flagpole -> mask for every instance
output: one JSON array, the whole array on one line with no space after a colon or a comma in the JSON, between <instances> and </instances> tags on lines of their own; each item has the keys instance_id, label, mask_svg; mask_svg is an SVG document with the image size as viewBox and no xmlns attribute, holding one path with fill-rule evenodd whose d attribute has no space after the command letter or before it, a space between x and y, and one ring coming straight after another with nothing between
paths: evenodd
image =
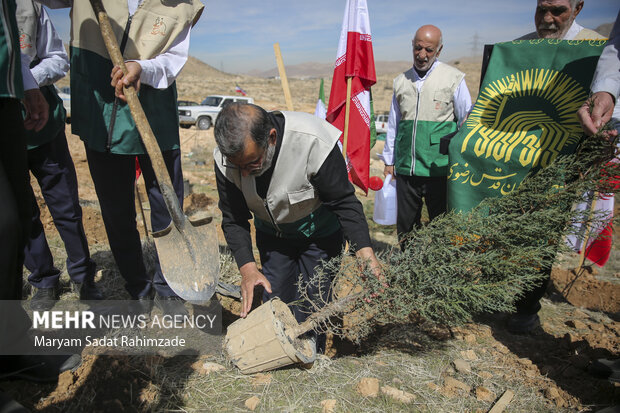
<instances>
[{"instance_id":1,"label":"flagpole","mask_svg":"<svg viewBox=\"0 0 620 413\"><path fill-rule=\"evenodd\" d=\"M350 104L351 97L352 81L352 77L347 77L347 90L345 106L345 118L343 136L343 155L346 164L347 154L347 148L348 132L349 126Z\"/></svg>"},{"instance_id":2,"label":"flagpole","mask_svg":"<svg viewBox=\"0 0 620 413\"><path fill-rule=\"evenodd\" d=\"M598 195L598 191L594 191L593 197L589 212L584 239L582 242L582 246L580 254L579 264L577 268L582 268L585 262L587 245L589 241L591 228L590 220L594 214L596 206Z\"/></svg>"},{"instance_id":3,"label":"flagpole","mask_svg":"<svg viewBox=\"0 0 620 413\"><path fill-rule=\"evenodd\" d=\"M292 99L287 78L283 61L280 48L279 43L275 43L273 45L276 58L277 65L279 72L283 89L286 104L289 111L293 111L293 106Z\"/></svg>"}]
</instances>

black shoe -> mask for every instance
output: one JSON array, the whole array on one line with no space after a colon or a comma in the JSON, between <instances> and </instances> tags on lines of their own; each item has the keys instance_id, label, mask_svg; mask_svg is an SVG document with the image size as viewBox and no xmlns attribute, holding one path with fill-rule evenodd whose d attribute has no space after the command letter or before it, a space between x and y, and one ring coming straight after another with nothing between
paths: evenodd
<instances>
[{"instance_id":1,"label":"black shoe","mask_svg":"<svg viewBox=\"0 0 620 413\"><path fill-rule=\"evenodd\" d=\"M37 311L46 311L52 309L58 299L58 293L56 287L50 288L38 288L33 296L30 301L30 309Z\"/></svg>"},{"instance_id":2,"label":"black shoe","mask_svg":"<svg viewBox=\"0 0 620 413\"><path fill-rule=\"evenodd\" d=\"M588 367L588 372L593 375L599 377L604 378L608 378L613 381L617 381L618 378L620 378L620 359L616 359L612 360L608 359L597 359L591 363ZM616 379L612 379L613 375Z\"/></svg>"},{"instance_id":3,"label":"black shoe","mask_svg":"<svg viewBox=\"0 0 620 413\"><path fill-rule=\"evenodd\" d=\"M538 314L521 314L517 313L510 316L507 322L507 327L508 331L514 334L526 334L531 332L536 328L540 326L540 320Z\"/></svg>"},{"instance_id":4,"label":"black shoe","mask_svg":"<svg viewBox=\"0 0 620 413\"><path fill-rule=\"evenodd\" d=\"M81 363L81 356L77 354L71 355L16 355L8 367L2 369L6 372L0 376L1 378L18 379L37 382L56 382L60 373L70 370L74 372Z\"/></svg>"},{"instance_id":5,"label":"black shoe","mask_svg":"<svg viewBox=\"0 0 620 413\"><path fill-rule=\"evenodd\" d=\"M97 286L94 281L85 281L81 283L73 282L72 281L73 291L79 293L80 300L88 301L91 300L103 300L103 295L100 290Z\"/></svg>"},{"instance_id":6,"label":"black shoe","mask_svg":"<svg viewBox=\"0 0 620 413\"><path fill-rule=\"evenodd\" d=\"M156 306L161 310L164 315L173 315L171 316L179 315L183 316L190 315L184 305L184 300L177 296L163 296L157 295L154 301Z\"/></svg>"},{"instance_id":7,"label":"black shoe","mask_svg":"<svg viewBox=\"0 0 620 413\"><path fill-rule=\"evenodd\" d=\"M131 307L130 312L137 314L145 314L150 315L153 305L153 295L150 293L146 295L138 297L138 298L131 301L130 305Z\"/></svg>"},{"instance_id":8,"label":"black shoe","mask_svg":"<svg viewBox=\"0 0 620 413\"><path fill-rule=\"evenodd\" d=\"M28 413L31 412L22 405L12 398L6 394L0 391L0 413Z\"/></svg>"}]
</instances>

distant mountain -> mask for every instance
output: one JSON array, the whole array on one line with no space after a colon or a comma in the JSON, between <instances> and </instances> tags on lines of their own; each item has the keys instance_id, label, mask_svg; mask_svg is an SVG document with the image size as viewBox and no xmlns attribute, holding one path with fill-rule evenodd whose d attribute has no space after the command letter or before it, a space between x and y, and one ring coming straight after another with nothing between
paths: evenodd
<instances>
[{"instance_id":1,"label":"distant mountain","mask_svg":"<svg viewBox=\"0 0 620 413\"><path fill-rule=\"evenodd\" d=\"M214 78L220 78L235 77L235 75L229 74L216 69L208 64L190 55L188 59L179 76L196 76Z\"/></svg>"},{"instance_id":2,"label":"distant mountain","mask_svg":"<svg viewBox=\"0 0 620 413\"><path fill-rule=\"evenodd\" d=\"M609 37L610 34L614 23L612 22L608 23L606 23L599 26L594 30L605 37Z\"/></svg>"},{"instance_id":3,"label":"distant mountain","mask_svg":"<svg viewBox=\"0 0 620 413\"><path fill-rule=\"evenodd\" d=\"M307 78L330 77L333 75L334 63L309 62L306 62L294 65L285 65L286 73L287 77L292 78ZM375 68L378 75L398 73L406 70L411 67L412 63L407 61L375 61ZM255 77L268 78L279 76L278 67L274 67L268 70L253 70L244 74Z\"/></svg>"}]
</instances>

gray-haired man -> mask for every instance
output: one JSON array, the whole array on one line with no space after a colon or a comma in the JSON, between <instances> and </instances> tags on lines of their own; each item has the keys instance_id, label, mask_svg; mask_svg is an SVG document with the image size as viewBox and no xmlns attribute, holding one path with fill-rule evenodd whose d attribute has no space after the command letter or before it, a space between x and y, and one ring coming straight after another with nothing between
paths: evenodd
<instances>
[{"instance_id":1,"label":"gray-haired man","mask_svg":"<svg viewBox=\"0 0 620 413\"><path fill-rule=\"evenodd\" d=\"M372 268L378 272L379 264L371 247L368 229L362 207L349 180L343 157L337 145L341 132L330 124L310 114L291 112L267 112L259 106L235 103L225 107L218 116L214 131L217 147L214 152L216 177L219 196L219 206L223 214L222 229L242 275L243 318L251 310L254 286L261 285L265 288L264 301L276 295L286 303L298 300L297 282L300 276L304 282L310 282L316 270L322 266L321 262L340 255L346 236L357 252L358 257L369 260ZM256 241L262 264L262 272L257 268L252 251L249 220L253 214L256 231ZM329 284L321 288L312 282L306 290L311 299L329 300ZM297 320L302 321L308 316L303 304L293 309Z\"/></svg>"}]
</instances>

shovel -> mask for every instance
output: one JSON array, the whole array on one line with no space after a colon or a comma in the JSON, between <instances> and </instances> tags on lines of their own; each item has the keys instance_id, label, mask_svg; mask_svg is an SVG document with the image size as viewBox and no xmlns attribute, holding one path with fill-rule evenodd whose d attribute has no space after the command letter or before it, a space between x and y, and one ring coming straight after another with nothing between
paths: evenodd
<instances>
[{"instance_id":1,"label":"shovel","mask_svg":"<svg viewBox=\"0 0 620 413\"><path fill-rule=\"evenodd\" d=\"M159 147L139 100L134 87L124 87L124 92L133 118L152 164L159 187L172 220L171 224L164 230L153 233L163 275L171 289L183 299L195 303L207 302L214 294L218 282L219 270L219 249L215 224L210 217L195 220L191 220L183 213L175 193ZM123 58L105 10L100 0L90 0L92 6L98 20L105 45L113 63L127 73Z\"/></svg>"}]
</instances>

